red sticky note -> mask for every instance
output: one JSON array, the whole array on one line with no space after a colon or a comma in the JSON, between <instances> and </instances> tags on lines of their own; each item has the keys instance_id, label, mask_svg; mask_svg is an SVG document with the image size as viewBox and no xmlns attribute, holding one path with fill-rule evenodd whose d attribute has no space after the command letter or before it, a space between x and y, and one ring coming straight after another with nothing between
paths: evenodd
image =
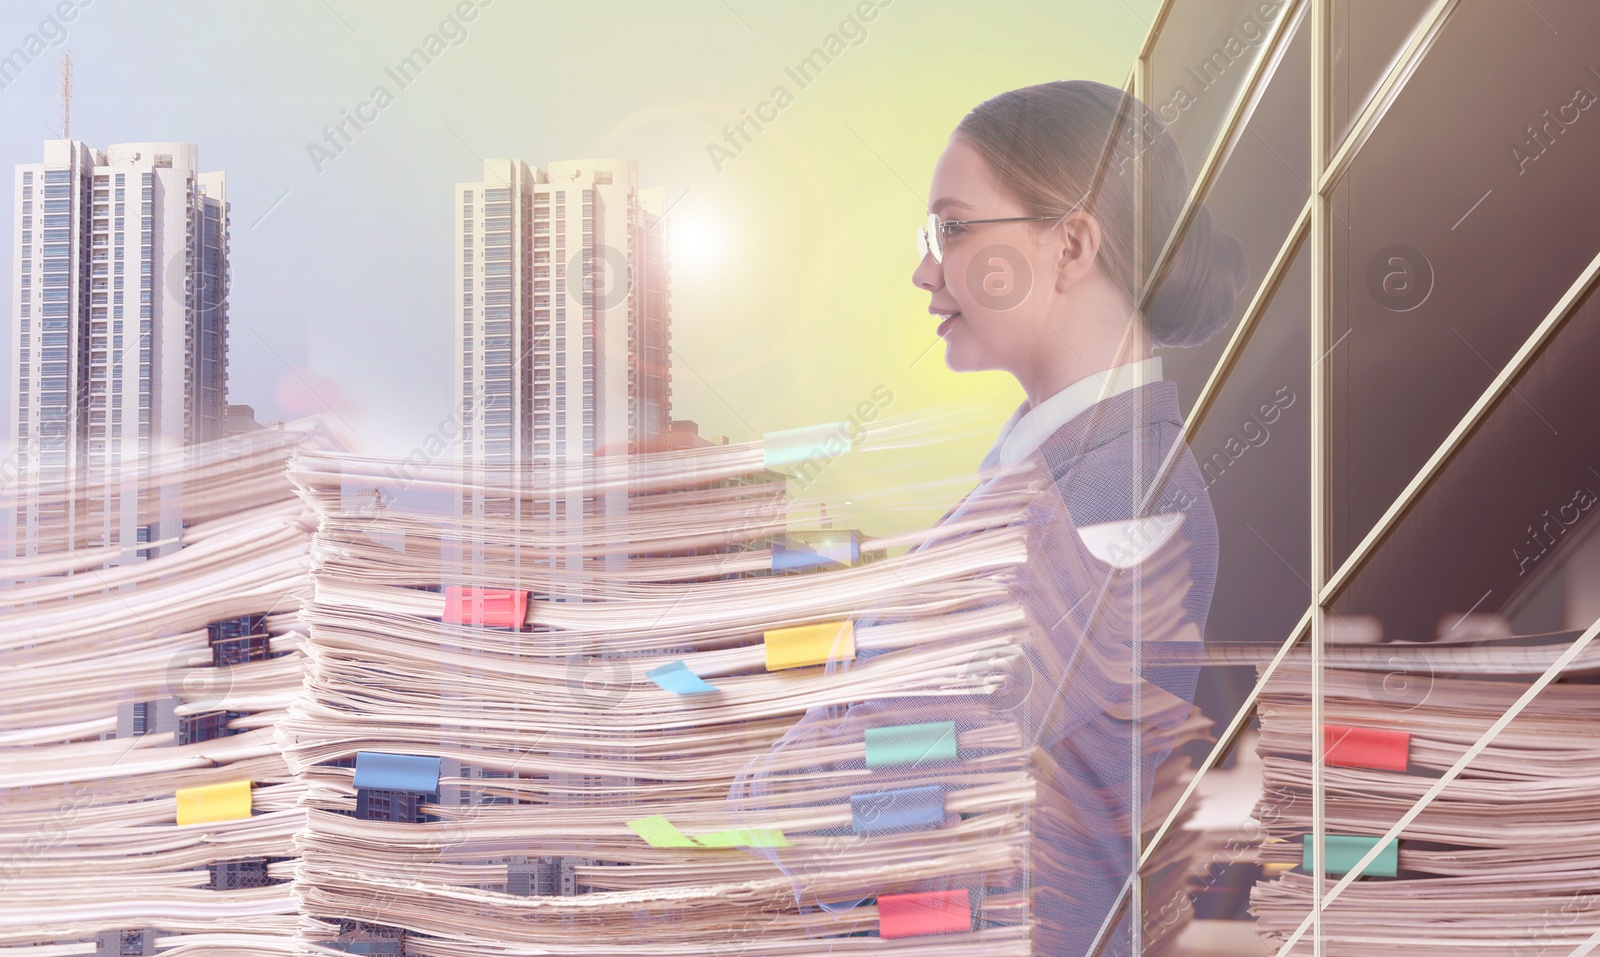
<instances>
[{"instance_id":1,"label":"red sticky note","mask_svg":"<svg viewBox=\"0 0 1600 957\"><path fill-rule=\"evenodd\" d=\"M1335 766L1400 771L1408 770L1409 732L1367 728L1324 725L1324 762Z\"/></svg>"},{"instance_id":2,"label":"red sticky note","mask_svg":"<svg viewBox=\"0 0 1600 957\"><path fill-rule=\"evenodd\" d=\"M452 585L445 588L446 603L443 618L444 623L503 628L520 628L526 620L528 592Z\"/></svg>"},{"instance_id":3,"label":"red sticky note","mask_svg":"<svg viewBox=\"0 0 1600 957\"><path fill-rule=\"evenodd\" d=\"M877 899L880 938L894 938L971 931L971 914L967 888L957 890L887 895L880 895Z\"/></svg>"}]
</instances>

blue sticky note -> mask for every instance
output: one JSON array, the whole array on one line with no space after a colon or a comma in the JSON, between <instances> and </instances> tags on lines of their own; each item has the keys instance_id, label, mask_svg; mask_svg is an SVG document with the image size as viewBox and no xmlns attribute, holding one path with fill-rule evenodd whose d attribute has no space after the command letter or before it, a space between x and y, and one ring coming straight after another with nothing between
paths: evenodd
<instances>
[{"instance_id":1,"label":"blue sticky note","mask_svg":"<svg viewBox=\"0 0 1600 957\"><path fill-rule=\"evenodd\" d=\"M371 752L358 752L354 784L359 789L376 789L423 793L437 793L441 769L441 759L437 757Z\"/></svg>"},{"instance_id":2,"label":"blue sticky note","mask_svg":"<svg viewBox=\"0 0 1600 957\"><path fill-rule=\"evenodd\" d=\"M680 660L676 660L648 671L646 676L662 688L680 695L713 692L719 690L696 675Z\"/></svg>"},{"instance_id":3,"label":"blue sticky note","mask_svg":"<svg viewBox=\"0 0 1600 957\"><path fill-rule=\"evenodd\" d=\"M945 818L944 795L941 785L928 785L910 788L858 794L851 796L852 828L855 833L865 835L925 829L939 826Z\"/></svg>"},{"instance_id":4,"label":"blue sticky note","mask_svg":"<svg viewBox=\"0 0 1600 957\"><path fill-rule=\"evenodd\" d=\"M832 560L801 544L789 544L781 541L774 541L772 548L771 571L783 571L816 566L834 564Z\"/></svg>"},{"instance_id":5,"label":"blue sticky note","mask_svg":"<svg viewBox=\"0 0 1600 957\"><path fill-rule=\"evenodd\" d=\"M813 530L787 532L773 541L771 570L775 572L814 567L833 567L855 565L860 561L859 534L856 530Z\"/></svg>"}]
</instances>

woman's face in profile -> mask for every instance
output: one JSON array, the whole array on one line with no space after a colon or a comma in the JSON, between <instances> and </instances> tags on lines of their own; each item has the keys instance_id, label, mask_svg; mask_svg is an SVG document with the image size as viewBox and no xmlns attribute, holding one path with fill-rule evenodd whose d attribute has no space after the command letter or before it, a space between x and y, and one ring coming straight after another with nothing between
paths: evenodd
<instances>
[{"instance_id":1,"label":"woman's face in profile","mask_svg":"<svg viewBox=\"0 0 1600 957\"><path fill-rule=\"evenodd\" d=\"M954 227L943 236L943 262L925 254L912 277L915 285L931 294L929 312L940 319L936 332L946 341L946 364L954 371L1001 369L1014 372L1026 367L1047 317L1045 307L1053 287L1052 246L1041 222L1006 222ZM1026 217L1032 214L1005 192L981 155L963 137L953 136L934 168L928 209L944 221Z\"/></svg>"}]
</instances>

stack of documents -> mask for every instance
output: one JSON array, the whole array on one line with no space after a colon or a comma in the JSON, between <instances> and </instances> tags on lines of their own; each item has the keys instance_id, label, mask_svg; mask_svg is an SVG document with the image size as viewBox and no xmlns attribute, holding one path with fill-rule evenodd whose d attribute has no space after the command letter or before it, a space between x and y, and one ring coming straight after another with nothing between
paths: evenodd
<instances>
[{"instance_id":1,"label":"stack of documents","mask_svg":"<svg viewBox=\"0 0 1600 957\"><path fill-rule=\"evenodd\" d=\"M0 639L0 843L4 892L0 897L0 945L55 945L28 954L154 953L144 947L179 947L184 955L291 952L298 922L292 889L293 838L304 818L300 786L283 762L274 726L299 690L305 672L299 606L310 594L307 556L315 518L285 477L285 462L306 434L295 430L266 430L150 459L138 469L143 493L130 494L142 524L156 524L160 498L178 501L182 527L138 545L155 553L141 560L132 548L98 546L88 533L48 538L38 555L0 560L0 573L15 585L0 594L6 628ZM71 492L80 520L107 500L104 487L88 486ZM23 495L3 503L8 510L37 503Z\"/></svg>"},{"instance_id":2,"label":"stack of documents","mask_svg":"<svg viewBox=\"0 0 1600 957\"><path fill-rule=\"evenodd\" d=\"M1165 818L1188 764L1169 761L1133 785L1155 792L1148 808L1129 814L1126 796L1059 769L1056 758L1076 746L1114 746L1117 733L1154 756L1206 735L1209 725L1185 699L1148 682L1129 700L1129 631L1149 642L1197 642L1168 596L1188 590L1188 560L1172 538L1153 542L1141 565L1143 603L1131 595L1134 571L1095 559L1073 533L1049 476L1020 474L997 482L955 522L926 532L866 541L841 559L844 536L802 549L786 538L786 481L757 443L599 460L588 467L529 476L301 451L290 474L317 515L305 690L281 725L285 757L306 788L297 885L308 942L363 953L466 955L944 954L1047 955L1068 920L1089 920L1073 902L1085 879L1072 864L1098 841L1127 850ZM1148 868L1143 907L1186 917L1190 847L1179 837ZM1180 919L1151 926L1150 953L1182 926ZM1118 815L1093 815L1082 801L1110 801Z\"/></svg>"},{"instance_id":3,"label":"stack of documents","mask_svg":"<svg viewBox=\"0 0 1600 957\"><path fill-rule=\"evenodd\" d=\"M1309 920L1312 896L1311 753L1320 748L1324 756L1327 892L1373 851L1372 858L1325 909L1320 920L1327 955L1581 954L1599 927L1600 880L1593 863L1600 767L1600 700L1591 681L1600 664L1586 648L1499 730L1496 724L1580 636L1574 632L1459 643L1329 647L1321 728L1312 727L1310 668L1304 655L1288 659L1270 680L1259 708L1265 792L1257 813L1269 838L1259 851L1269 879L1255 887L1252 906L1261 932L1279 948ZM1312 953L1312 932L1307 928L1291 953ZM1384 836L1420 802L1420 811L1389 841ZM1457 777L1436 787L1465 758Z\"/></svg>"}]
</instances>

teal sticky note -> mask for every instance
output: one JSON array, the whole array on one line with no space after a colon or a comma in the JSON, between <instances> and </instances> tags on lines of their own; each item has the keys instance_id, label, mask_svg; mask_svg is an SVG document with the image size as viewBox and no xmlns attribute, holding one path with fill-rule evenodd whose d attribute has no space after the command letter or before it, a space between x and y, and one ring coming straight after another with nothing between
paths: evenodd
<instances>
[{"instance_id":1,"label":"teal sticky note","mask_svg":"<svg viewBox=\"0 0 1600 957\"><path fill-rule=\"evenodd\" d=\"M1362 857L1378 843L1379 838L1372 837L1327 834L1325 838L1327 852L1325 870L1328 875L1342 875L1352 870ZM1363 871L1361 875L1395 877L1398 870L1398 841L1390 841ZM1309 873L1314 867L1313 843L1312 835L1306 833L1303 837L1302 860L1302 869Z\"/></svg>"},{"instance_id":2,"label":"teal sticky note","mask_svg":"<svg viewBox=\"0 0 1600 957\"><path fill-rule=\"evenodd\" d=\"M799 463L814 458L830 459L851 449L851 434L848 421L835 422L765 433L763 437L763 468L772 468ZM829 447L829 439L834 441Z\"/></svg>"},{"instance_id":3,"label":"teal sticky note","mask_svg":"<svg viewBox=\"0 0 1600 957\"><path fill-rule=\"evenodd\" d=\"M871 728L865 731L866 767L871 768L945 760L955 760L957 756L955 724L951 721Z\"/></svg>"},{"instance_id":4,"label":"teal sticky note","mask_svg":"<svg viewBox=\"0 0 1600 957\"><path fill-rule=\"evenodd\" d=\"M718 689L696 675L681 661L673 661L646 672L647 677L663 689L682 695L714 692Z\"/></svg>"}]
</instances>

